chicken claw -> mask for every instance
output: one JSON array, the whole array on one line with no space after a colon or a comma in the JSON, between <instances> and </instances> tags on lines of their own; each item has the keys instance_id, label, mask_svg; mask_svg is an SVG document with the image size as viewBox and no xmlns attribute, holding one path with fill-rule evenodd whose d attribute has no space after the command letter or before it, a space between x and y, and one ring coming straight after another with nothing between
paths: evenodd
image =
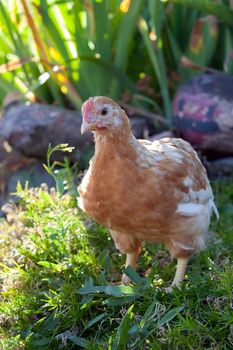
<instances>
[{"instance_id":1,"label":"chicken claw","mask_svg":"<svg viewBox=\"0 0 233 350\"><path fill-rule=\"evenodd\" d=\"M171 293L173 291L174 287L178 288L180 291L181 287L181 284L183 280L185 273L187 265L189 259L186 257L180 257L178 258L177 259L177 264L175 276L173 281L170 287L165 288L165 290L167 293Z\"/></svg>"},{"instance_id":2,"label":"chicken claw","mask_svg":"<svg viewBox=\"0 0 233 350\"><path fill-rule=\"evenodd\" d=\"M137 260L138 256L139 255L141 251L141 247L139 247L136 251L129 253L127 253L126 258L125 268L128 268L126 267L130 266L134 268L136 265ZM131 281L130 277L129 277L125 274L124 273L121 280L122 284L126 285L130 283Z\"/></svg>"},{"instance_id":3,"label":"chicken claw","mask_svg":"<svg viewBox=\"0 0 233 350\"><path fill-rule=\"evenodd\" d=\"M121 282L123 285L127 285L131 283L131 278L129 277L125 274L123 274L122 277Z\"/></svg>"}]
</instances>

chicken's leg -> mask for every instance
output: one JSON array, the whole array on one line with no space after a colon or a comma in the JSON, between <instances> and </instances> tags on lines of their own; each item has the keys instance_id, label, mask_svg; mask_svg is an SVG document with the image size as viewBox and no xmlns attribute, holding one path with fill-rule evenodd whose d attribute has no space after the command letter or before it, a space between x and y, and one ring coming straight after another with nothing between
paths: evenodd
<instances>
[{"instance_id":1,"label":"chicken's leg","mask_svg":"<svg viewBox=\"0 0 233 350\"><path fill-rule=\"evenodd\" d=\"M187 265L189 258L187 257L180 257L178 258L177 259L177 264L175 276L173 281L170 287L166 288L167 293L168 292L171 292L174 286L176 286L179 290L184 277Z\"/></svg>"},{"instance_id":2,"label":"chicken's leg","mask_svg":"<svg viewBox=\"0 0 233 350\"><path fill-rule=\"evenodd\" d=\"M140 248L133 252L129 253L127 253L126 258L125 268L127 268L127 266L135 267L136 265L137 260L139 253L140 255L141 248L140 246ZM121 280L123 284L128 284L132 281L131 280L127 275L123 274L122 279L123 280Z\"/></svg>"},{"instance_id":3,"label":"chicken's leg","mask_svg":"<svg viewBox=\"0 0 233 350\"><path fill-rule=\"evenodd\" d=\"M113 239L115 243L116 248L121 251L121 252L126 254L126 262L125 267L130 266L135 267L136 265L137 259L141 251L141 242L135 238L131 236L121 232L114 230L111 229L110 232ZM131 282L130 278L124 274L123 273L122 279L123 280L121 280L123 284L127 284Z\"/></svg>"}]
</instances>

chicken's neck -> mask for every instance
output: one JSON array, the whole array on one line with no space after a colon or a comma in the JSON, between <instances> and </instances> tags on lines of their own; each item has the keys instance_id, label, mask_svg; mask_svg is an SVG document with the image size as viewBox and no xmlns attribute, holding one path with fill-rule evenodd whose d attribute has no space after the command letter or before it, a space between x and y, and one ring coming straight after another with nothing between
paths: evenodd
<instances>
[{"instance_id":1,"label":"chicken's neck","mask_svg":"<svg viewBox=\"0 0 233 350\"><path fill-rule=\"evenodd\" d=\"M116 135L107 135L104 133L95 133L95 158L103 157L106 159L107 156L112 158L114 154L122 157L126 157L134 161L137 157L137 148L136 146L138 142L130 130L130 131Z\"/></svg>"}]
</instances>

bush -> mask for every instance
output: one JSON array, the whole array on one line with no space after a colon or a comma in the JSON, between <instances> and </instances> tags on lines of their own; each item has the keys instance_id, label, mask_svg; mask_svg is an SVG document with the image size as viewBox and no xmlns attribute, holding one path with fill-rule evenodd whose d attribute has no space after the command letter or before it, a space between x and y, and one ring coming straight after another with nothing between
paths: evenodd
<instances>
[{"instance_id":1,"label":"bush","mask_svg":"<svg viewBox=\"0 0 233 350\"><path fill-rule=\"evenodd\" d=\"M164 115L171 125L171 99L178 85L200 70L211 68L223 69L228 72L233 73L232 54L232 34L233 12L230 7L230 1L226 0L221 4L210 1L191 1L172 0L165 2L158 0L144 1L116 0L112 1L82 0L78 1L70 0L63 1L43 0L11 2L4 0L0 2L0 18L2 25L2 34L0 38L0 81L2 88L0 92L0 100L13 89L22 92L25 98L69 107L80 108L83 100L94 95L107 95L116 99L122 98L138 106L152 109Z\"/></svg>"}]
</instances>

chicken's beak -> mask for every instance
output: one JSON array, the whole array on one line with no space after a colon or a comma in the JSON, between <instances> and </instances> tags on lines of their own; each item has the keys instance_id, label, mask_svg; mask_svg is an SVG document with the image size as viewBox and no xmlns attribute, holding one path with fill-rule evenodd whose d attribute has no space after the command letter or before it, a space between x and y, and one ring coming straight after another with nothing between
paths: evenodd
<instances>
[{"instance_id":1,"label":"chicken's beak","mask_svg":"<svg viewBox=\"0 0 233 350\"><path fill-rule=\"evenodd\" d=\"M91 96L87 101L85 101L82 107L82 111L83 119L81 127L81 133L82 135L87 132L95 129L95 122L93 114L93 110L94 100Z\"/></svg>"},{"instance_id":2,"label":"chicken's beak","mask_svg":"<svg viewBox=\"0 0 233 350\"><path fill-rule=\"evenodd\" d=\"M90 131L94 130L95 128L95 124L90 122L90 123L84 120L83 121L81 127L81 135L82 135L87 132Z\"/></svg>"}]
</instances>

